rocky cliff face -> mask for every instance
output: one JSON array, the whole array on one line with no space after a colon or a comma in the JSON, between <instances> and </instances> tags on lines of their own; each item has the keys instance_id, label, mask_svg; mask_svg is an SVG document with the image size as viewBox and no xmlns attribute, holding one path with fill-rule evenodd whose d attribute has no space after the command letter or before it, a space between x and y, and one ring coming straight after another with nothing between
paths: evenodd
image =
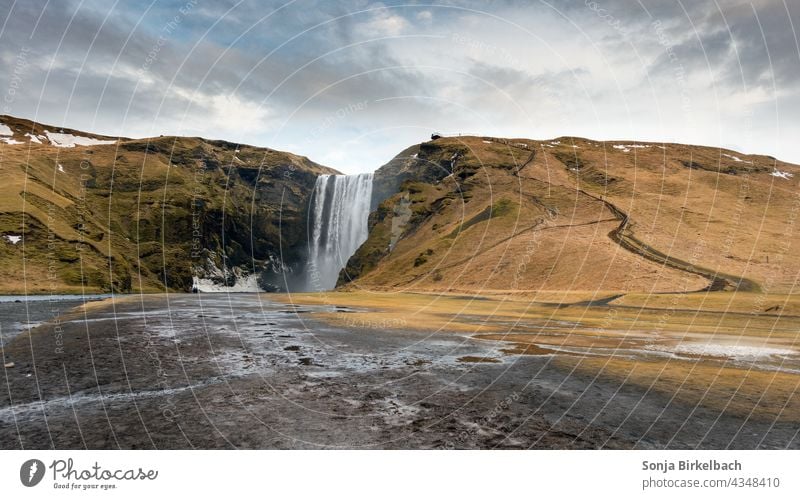
<instances>
[{"instance_id":1,"label":"rocky cliff face","mask_svg":"<svg viewBox=\"0 0 800 499\"><path fill-rule=\"evenodd\" d=\"M358 278L373 269L381 259L388 255L403 234L408 224L415 224L419 222L420 210L418 203L415 207L410 195L417 201L421 198L412 186L437 184L443 179L451 175L453 167L457 165L458 154L464 154L463 150L456 150L449 147L442 147L442 142L432 141L415 145L404 150L376 171L373 176L372 209L368 224L370 232L369 238L353 256L341 273L338 284L343 285ZM412 219L413 210L417 210L417 216Z\"/></svg>"},{"instance_id":2,"label":"rocky cliff face","mask_svg":"<svg viewBox=\"0 0 800 499\"><path fill-rule=\"evenodd\" d=\"M1 116L4 143L0 148L0 292L19 293L176 290L189 292L193 287L282 290L301 270L305 249L308 198L318 175L337 172L297 155L268 149L198 138L164 137L136 140L102 137Z\"/></svg>"}]
</instances>

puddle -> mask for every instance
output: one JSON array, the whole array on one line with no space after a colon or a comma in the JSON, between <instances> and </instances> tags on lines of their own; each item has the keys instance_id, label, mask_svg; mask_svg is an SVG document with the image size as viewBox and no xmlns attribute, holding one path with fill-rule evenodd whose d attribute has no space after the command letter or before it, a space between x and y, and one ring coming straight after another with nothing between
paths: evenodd
<instances>
[{"instance_id":1,"label":"puddle","mask_svg":"<svg viewBox=\"0 0 800 499\"><path fill-rule=\"evenodd\" d=\"M466 356L464 356L457 359L458 362L467 363L501 363L502 361L498 359L490 357Z\"/></svg>"},{"instance_id":2,"label":"puddle","mask_svg":"<svg viewBox=\"0 0 800 499\"><path fill-rule=\"evenodd\" d=\"M653 346L649 347L650 350L661 351L692 356L703 357L726 358L738 360L761 360L776 357L781 357L797 355L797 351L785 348L764 347L745 345L734 345L703 343L682 343L672 346Z\"/></svg>"},{"instance_id":3,"label":"puddle","mask_svg":"<svg viewBox=\"0 0 800 499\"><path fill-rule=\"evenodd\" d=\"M554 355L558 352L556 350L544 348L533 344L526 344L518 343L513 348L501 349L501 353L508 355L530 355L537 356Z\"/></svg>"}]
</instances>

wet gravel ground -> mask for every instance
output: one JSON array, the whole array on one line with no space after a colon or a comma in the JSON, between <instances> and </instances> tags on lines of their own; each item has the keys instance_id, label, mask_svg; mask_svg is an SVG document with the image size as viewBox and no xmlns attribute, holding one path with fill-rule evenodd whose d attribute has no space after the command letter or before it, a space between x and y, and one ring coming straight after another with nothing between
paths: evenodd
<instances>
[{"instance_id":1,"label":"wet gravel ground","mask_svg":"<svg viewBox=\"0 0 800 499\"><path fill-rule=\"evenodd\" d=\"M36 295L32 296L0 296L0 345L6 344L19 334L46 321L51 321L73 308L87 302L94 301L108 297L108 295Z\"/></svg>"},{"instance_id":2,"label":"wet gravel ground","mask_svg":"<svg viewBox=\"0 0 800 499\"><path fill-rule=\"evenodd\" d=\"M311 318L315 309L268 302L263 295L200 295L149 296L84 314L72 313L18 336L3 346L3 362L14 362L14 367L4 370L0 401L0 448L111 448L681 448L800 448L794 425L751 421L741 430L741 418L714 411L683 406L661 395L611 381L599 381L557 368L548 356L501 356L503 345L452 334L333 327ZM502 359L501 363L463 362L465 357Z\"/></svg>"}]
</instances>

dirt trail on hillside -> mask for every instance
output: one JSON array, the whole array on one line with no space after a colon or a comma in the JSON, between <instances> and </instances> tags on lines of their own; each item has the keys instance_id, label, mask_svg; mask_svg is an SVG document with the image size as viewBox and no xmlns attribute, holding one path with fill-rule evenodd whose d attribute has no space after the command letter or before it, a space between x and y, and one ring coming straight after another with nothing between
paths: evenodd
<instances>
[{"instance_id":1,"label":"dirt trail on hillside","mask_svg":"<svg viewBox=\"0 0 800 499\"><path fill-rule=\"evenodd\" d=\"M652 247L635 236L630 228L630 217L611 202L581 190L579 191L584 194L600 201L620 220L619 226L608 234L611 240L627 250L650 261L679 270L701 276L709 280L710 284L705 288L696 291L698 292L731 290L742 291L759 291L759 286L754 281L738 276L723 274L697 266L685 261L666 254Z\"/></svg>"},{"instance_id":2,"label":"dirt trail on hillside","mask_svg":"<svg viewBox=\"0 0 800 499\"><path fill-rule=\"evenodd\" d=\"M624 249L636 255L652 262L685 272L698 275L709 280L709 286L695 291L699 292L728 290L745 291L757 291L761 289L755 281L739 276L720 273L698 266L686 261L664 253L637 238L631 229L632 222L629 215L612 203L602 197L590 193L576 187L578 192L602 203L614 216L620 222L618 226L608 234L609 238ZM519 167L515 175L522 179L542 181L536 178L519 176L519 172L532 162L535 157L535 151L533 151L526 162ZM502 144L522 150L531 151L527 147L523 148L505 140ZM535 229L535 226L519 232L510 237L515 237L525 231Z\"/></svg>"}]
</instances>

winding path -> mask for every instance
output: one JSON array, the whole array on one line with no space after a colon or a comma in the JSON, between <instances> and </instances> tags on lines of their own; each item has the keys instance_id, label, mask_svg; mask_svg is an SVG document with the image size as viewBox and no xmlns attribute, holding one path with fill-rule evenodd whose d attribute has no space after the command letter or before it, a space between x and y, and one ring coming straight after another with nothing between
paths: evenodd
<instances>
[{"instance_id":1,"label":"winding path","mask_svg":"<svg viewBox=\"0 0 800 499\"><path fill-rule=\"evenodd\" d=\"M653 262L706 278L710 281L709 285L695 292L731 290L742 291L759 291L761 287L754 281L744 277L721 273L702 267L664 253L635 237L630 227L630 216L615 205L599 196L594 195L576 187L578 192L602 203L620 222L618 226L608 234L609 238L624 249ZM518 177L519 172L535 158L535 150L533 150L529 158L515 173ZM527 147L519 147L513 143L503 141L504 145L530 151ZM531 179L531 177L519 177Z\"/></svg>"}]
</instances>

